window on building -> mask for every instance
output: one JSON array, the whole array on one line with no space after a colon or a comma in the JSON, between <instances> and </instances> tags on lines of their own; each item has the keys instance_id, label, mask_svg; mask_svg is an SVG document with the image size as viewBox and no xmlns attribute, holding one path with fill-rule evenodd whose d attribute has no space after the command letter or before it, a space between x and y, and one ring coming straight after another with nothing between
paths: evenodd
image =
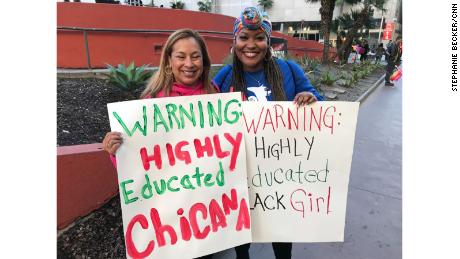
<instances>
[{"instance_id":1,"label":"window on building","mask_svg":"<svg viewBox=\"0 0 460 259\"><path fill-rule=\"evenodd\" d=\"M317 39L316 35L318 34L307 34L307 40L316 40Z\"/></svg>"}]
</instances>

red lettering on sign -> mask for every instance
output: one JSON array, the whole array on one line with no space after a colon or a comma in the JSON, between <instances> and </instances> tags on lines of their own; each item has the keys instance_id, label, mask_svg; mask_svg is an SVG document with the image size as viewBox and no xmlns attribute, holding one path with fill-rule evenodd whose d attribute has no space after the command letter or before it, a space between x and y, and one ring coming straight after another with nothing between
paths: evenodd
<instances>
[{"instance_id":1,"label":"red lettering on sign","mask_svg":"<svg viewBox=\"0 0 460 259\"><path fill-rule=\"evenodd\" d=\"M180 221L181 235L183 240L188 241L191 239L192 234L190 224L186 217L184 216L182 216L184 211L181 207L177 212L178 215L183 217L180 217Z\"/></svg>"},{"instance_id":2,"label":"red lettering on sign","mask_svg":"<svg viewBox=\"0 0 460 259\"><path fill-rule=\"evenodd\" d=\"M235 168L236 164L236 160L238 156L239 152L240 145L242 140L242 133L240 132L238 132L236 136L236 139L233 139L233 138L229 133L225 133L224 135L227 140L232 144L233 148L232 147L230 166L230 171L233 171Z\"/></svg>"},{"instance_id":3,"label":"red lettering on sign","mask_svg":"<svg viewBox=\"0 0 460 259\"><path fill-rule=\"evenodd\" d=\"M151 254L154 249L154 241L152 240L149 242L147 247L144 251L140 252L137 249L133 241L132 236L132 232L133 228L136 223L140 223L140 224L143 229L147 229L148 227L148 223L147 219L144 215L140 214L138 214L132 218L128 224L127 229L126 235L125 240L126 238L126 244L127 252L130 257L137 258L142 258L146 257Z\"/></svg>"},{"instance_id":4,"label":"red lettering on sign","mask_svg":"<svg viewBox=\"0 0 460 259\"><path fill-rule=\"evenodd\" d=\"M140 151L141 160L143 164L144 170L146 170L146 171L150 169L150 163L151 161L155 161L155 164L158 169L161 169L162 167L162 162L161 153L159 145L155 145L154 148L154 154L150 156L147 153L147 151L145 147L141 148Z\"/></svg>"},{"instance_id":5,"label":"red lettering on sign","mask_svg":"<svg viewBox=\"0 0 460 259\"><path fill-rule=\"evenodd\" d=\"M177 241L177 235L173 227L167 224L163 225L162 225L158 212L155 208L151 208L150 213L151 220L154 228L159 248L160 247L164 246L166 244L165 237L165 233L166 231L169 235L171 240L171 244L174 245Z\"/></svg>"},{"instance_id":6,"label":"red lettering on sign","mask_svg":"<svg viewBox=\"0 0 460 259\"><path fill-rule=\"evenodd\" d=\"M184 215L184 209L180 208L176 211L179 217L180 229L182 240L189 241L193 235L197 239L204 239L208 237L211 230L216 233L220 228L225 229L228 225L226 215L229 215L231 211L238 211L236 227L235 230L240 231L244 229L250 230L250 224L249 211L246 200L241 198L238 210L238 202L237 191L231 188L231 200L226 193L222 194L222 206L213 198L207 206L202 203L194 203L189 210L188 217ZM149 225L146 217L142 214L138 214L131 219L127 227L127 231L125 236L127 252L130 257L137 258L142 258L150 256L154 250L155 244L154 240L150 240L145 251L138 251L135 245L132 234L133 228L137 222L144 229L148 229ZM166 224L162 224L158 210L154 208L150 208L150 219L152 223L150 227L154 232L158 247L162 247L168 245L165 239L165 234L168 234L170 238L170 245L174 245L178 242L176 231L173 226ZM198 212L200 211L202 220L204 220L205 224L198 224ZM200 225L203 226L200 230Z\"/></svg>"},{"instance_id":7,"label":"red lettering on sign","mask_svg":"<svg viewBox=\"0 0 460 259\"><path fill-rule=\"evenodd\" d=\"M260 125L261 118L265 108L263 106L262 109L260 112L259 117L257 122L257 126L255 126L254 121L254 119L253 118L251 122L250 120L250 125L248 126L245 114L243 112L243 116L246 128L248 133L251 131L252 128L254 134L257 133L259 125Z\"/></svg>"},{"instance_id":8,"label":"red lettering on sign","mask_svg":"<svg viewBox=\"0 0 460 259\"><path fill-rule=\"evenodd\" d=\"M166 144L166 149L168 157L169 163L171 166L175 165L175 157L173 151L172 145L169 143Z\"/></svg>"},{"instance_id":9,"label":"red lettering on sign","mask_svg":"<svg viewBox=\"0 0 460 259\"><path fill-rule=\"evenodd\" d=\"M187 164L189 164L191 163L191 159L190 155L188 151L184 151L183 152L182 147L187 146L190 144L186 141L181 141L175 145L175 154L178 159L183 161Z\"/></svg>"},{"instance_id":10,"label":"red lettering on sign","mask_svg":"<svg viewBox=\"0 0 460 259\"><path fill-rule=\"evenodd\" d=\"M236 190L235 189L231 189L231 199L224 193L222 196L222 203L225 214L228 215L230 214L230 209L232 210L236 210L238 207L238 203Z\"/></svg>"},{"instance_id":11,"label":"red lettering on sign","mask_svg":"<svg viewBox=\"0 0 460 259\"><path fill-rule=\"evenodd\" d=\"M217 134L213 136L213 141L216 153L216 156L219 158L224 158L230 154L230 152L228 151L223 152L221 146L219 137Z\"/></svg>"},{"instance_id":12,"label":"red lettering on sign","mask_svg":"<svg viewBox=\"0 0 460 259\"><path fill-rule=\"evenodd\" d=\"M237 221L236 230L240 232L243 227L246 229L250 229L250 221L249 212L245 199L243 198L240 203L240 208Z\"/></svg>"},{"instance_id":13,"label":"red lettering on sign","mask_svg":"<svg viewBox=\"0 0 460 259\"><path fill-rule=\"evenodd\" d=\"M198 139L194 139L194 144L197 155L197 158L199 158L203 157L205 152L206 152L208 157L212 157L213 153L213 147L211 141L209 137L207 137L206 136L204 145L202 145L201 141Z\"/></svg>"},{"instance_id":14,"label":"red lettering on sign","mask_svg":"<svg viewBox=\"0 0 460 259\"><path fill-rule=\"evenodd\" d=\"M209 205L209 211L211 222L212 227L212 231L215 232L217 231L219 226L223 228L227 227L226 218L224 214L224 213L219 205L215 199L212 199Z\"/></svg>"},{"instance_id":15,"label":"red lettering on sign","mask_svg":"<svg viewBox=\"0 0 460 259\"><path fill-rule=\"evenodd\" d=\"M279 120L277 119L280 119L283 124L283 127L286 127L286 125L282 116L284 112L283 106L279 105L280 104L275 104L274 106L275 112L276 128L279 128Z\"/></svg>"},{"instance_id":16,"label":"red lettering on sign","mask_svg":"<svg viewBox=\"0 0 460 259\"><path fill-rule=\"evenodd\" d=\"M202 203L196 203L190 208L189 217L192 230L193 233L196 239L204 239L209 234L210 228L211 227L207 226L202 230L204 231L200 231L199 226L197 222L197 213L199 210L202 214L203 219L207 219L207 211L206 206Z\"/></svg>"},{"instance_id":17,"label":"red lettering on sign","mask_svg":"<svg viewBox=\"0 0 460 259\"><path fill-rule=\"evenodd\" d=\"M270 110L268 108L267 110L264 122L263 128L264 130L266 126L270 124L272 128L273 132L275 132L275 130L274 126L273 121Z\"/></svg>"},{"instance_id":18,"label":"red lettering on sign","mask_svg":"<svg viewBox=\"0 0 460 259\"><path fill-rule=\"evenodd\" d=\"M204 137L204 143L199 139L193 139L193 148L188 141L181 141L176 144L166 143L165 146L166 152L163 152L167 154L169 165L174 166L178 161L182 161L186 164L190 164L192 162L192 158L197 159L204 157L205 153L210 157L215 156L221 159L230 156L230 164L229 168L232 172L235 168L237 159L242 139L242 133L238 132L234 137L231 133L223 133L226 140L224 147L231 146L226 150L222 148L222 135L215 134L212 138L212 142L210 137ZM150 164L153 160L158 170L162 168L162 152L159 145L154 145L153 150L153 155L148 155L146 146L140 149L140 157L144 170L148 171L150 168Z\"/></svg>"}]
</instances>

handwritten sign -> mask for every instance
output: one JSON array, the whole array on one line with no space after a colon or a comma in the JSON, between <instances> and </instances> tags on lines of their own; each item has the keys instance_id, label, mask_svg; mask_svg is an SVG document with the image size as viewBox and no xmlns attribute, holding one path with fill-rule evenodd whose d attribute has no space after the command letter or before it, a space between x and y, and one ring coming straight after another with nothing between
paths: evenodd
<instances>
[{"instance_id":1,"label":"handwritten sign","mask_svg":"<svg viewBox=\"0 0 460 259\"><path fill-rule=\"evenodd\" d=\"M117 166L127 257L132 258L146 257L151 258L193 258L216 252L246 243L251 242L251 232L246 174L245 148L243 142L241 96L239 93L150 99L107 104L112 131L123 132L123 143L117 152Z\"/></svg>"},{"instance_id":2,"label":"handwritten sign","mask_svg":"<svg viewBox=\"0 0 460 259\"><path fill-rule=\"evenodd\" d=\"M253 242L320 242L343 241L347 194L354 139L359 103L339 102L317 102L311 105L298 108L290 102L243 102L245 129L245 141L247 158Z\"/></svg>"}]
</instances>

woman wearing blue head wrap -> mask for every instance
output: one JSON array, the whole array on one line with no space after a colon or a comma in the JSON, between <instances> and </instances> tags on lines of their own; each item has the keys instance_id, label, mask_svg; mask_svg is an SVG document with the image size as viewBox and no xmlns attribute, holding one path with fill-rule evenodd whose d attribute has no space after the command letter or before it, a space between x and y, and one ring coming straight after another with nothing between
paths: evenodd
<instances>
[{"instance_id":1,"label":"woman wearing blue head wrap","mask_svg":"<svg viewBox=\"0 0 460 259\"><path fill-rule=\"evenodd\" d=\"M254 7L249 7L244 9L240 17L236 19L233 30L234 34L234 43L232 48L233 58L233 65L228 65L221 69L212 82L223 92L241 91L249 101L293 101L299 105L304 105L309 104L318 100L323 100L323 98L310 83L308 79L299 65L292 61L284 61L273 57L272 51L269 47L272 30L272 26L267 16ZM272 243L275 255L277 259L291 259L292 243ZM249 259L249 250L250 244L246 244L235 248L237 255L237 259Z\"/></svg>"},{"instance_id":2,"label":"woman wearing blue head wrap","mask_svg":"<svg viewBox=\"0 0 460 259\"><path fill-rule=\"evenodd\" d=\"M254 7L249 7L244 9L240 17L235 20L233 31L234 33L234 43L232 48L233 58L233 64L224 67L219 72L212 82L219 87L221 92L242 91L248 100L255 101L283 101L290 100L295 102L299 105L303 105L311 103L317 100L323 100L322 97L310 83L300 67L294 61L286 61L275 58L270 47L270 38L272 31L272 26L267 16Z\"/></svg>"}]
</instances>

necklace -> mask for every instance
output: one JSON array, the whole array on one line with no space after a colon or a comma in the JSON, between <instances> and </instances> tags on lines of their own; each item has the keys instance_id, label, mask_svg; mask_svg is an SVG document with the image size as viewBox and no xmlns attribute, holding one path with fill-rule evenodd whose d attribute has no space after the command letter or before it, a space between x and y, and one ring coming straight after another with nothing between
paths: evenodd
<instances>
[{"instance_id":1,"label":"necklace","mask_svg":"<svg viewBox=\"0 0 460 259\"><path fill-rule=\"evenodd\" d=\"M261 82L264 76L264 75L263 71L260 75L260 78L258 79L252 75L248 72L246 72L247 75L258 83L259 87L261 87L265 85L262 83Z\"/></svg>"},{"instance_id":2,"label":"necklace","mask_svg":"<svg viewBox=\"0 0 460 259\"><path fill-rule=\"evenodd\" d=\"M260 101L264 101L262 100L268 101L270 96L271 92L270 88L266 86L261 82L264 77L264 73L262 72L259 77L261 77L259 79L252 75L248 72L245 73L251 78L257 82L258 86L256 87L248 87L247 90L251 92L255 95L253 100ZM250 98L252 97L248 97L248 100L252 101Z\"/></svg>"}]
</instances>

